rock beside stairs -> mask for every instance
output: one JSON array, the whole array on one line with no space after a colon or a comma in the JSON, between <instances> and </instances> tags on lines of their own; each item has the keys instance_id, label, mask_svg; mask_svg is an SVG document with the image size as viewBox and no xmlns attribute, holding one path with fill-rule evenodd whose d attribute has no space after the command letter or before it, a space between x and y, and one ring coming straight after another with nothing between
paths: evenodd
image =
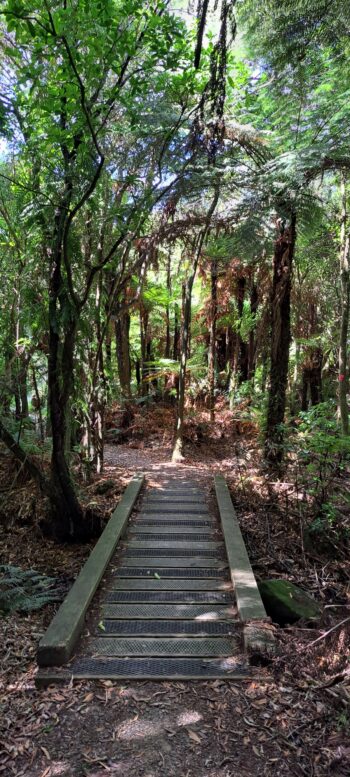
<instances>
[{"instance_id":1,"label":"rock beside stairs","mask_svg":"<svg viewBox=\"0 0 350 777\"><path fill-rule=\"evenodd\" d=\"M276 623L283 625L287 623L292 623L300 619L314 619L320 617L321 613L321 607L312 596L294 584L284 579L264 580L259 585L259 590L267 613L272 619Z\"/></svg>"}]
</instances>

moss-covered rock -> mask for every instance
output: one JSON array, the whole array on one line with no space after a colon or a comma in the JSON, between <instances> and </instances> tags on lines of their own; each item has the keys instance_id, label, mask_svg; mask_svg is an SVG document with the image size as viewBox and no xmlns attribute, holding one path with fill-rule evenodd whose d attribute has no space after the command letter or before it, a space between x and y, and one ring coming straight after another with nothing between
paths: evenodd
<instances>
[{"instance_id":1,"label":"moss-covered rock","mask_svg":"<svg viewBox=\"0 0 350 777\"><path fill-rule=\"evenodd\" d=\"M313 619L318 618L321 614L321 607L309 594L289 581L283 579L279 580L278 579L262 581L259 585L259 589L267 614L271 617L273 621L282 625L288 623L292 623L300 619Z\"/></svg>"}]
</instances>

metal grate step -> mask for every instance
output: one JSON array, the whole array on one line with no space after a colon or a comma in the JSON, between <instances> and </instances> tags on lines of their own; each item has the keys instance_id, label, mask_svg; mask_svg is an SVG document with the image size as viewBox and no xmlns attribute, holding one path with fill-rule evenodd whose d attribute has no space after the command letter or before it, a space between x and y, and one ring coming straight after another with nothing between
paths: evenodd
<instances>
[{"instance_id":1,"label":"metal grate step","mask_svg":"<svg viewBox=\"0 0 350 777\"><path fill-rule=\"evenodd\" d=\"M198 497L191 498L177 497L163 496L165 497L150 497L143 500L143 505L148 506L154 505L157 507L162 507L163 505L167 505L170 507L176 507L179 505L182 507L191 506L206 507L206 500Z\"/></svg>"},{"instance_id":2,"label":"metal grate step","mask_svg":"<svg viewBox=\"0 0 350 777\"><path fill-rule=\"evenodd\" d=\"M147 656L184 657L215 657L219 658L233 655L233 651L237 646L232 638L212 637L194 638L172 638L168 639L158 638L126 638L118 636L117 638L101 637L90 640L90 649L101 656L129 657L134 656L140 657Z\"/></svg>"},{"instance_id":3,"label":"metal grate step","mask_svg":"<svg viewBox=\"0 0 350 777\"><path fill-rule=\"evenodd\" d=\"M199 508L187 506L188 507L183 507L180 505L177 507L163 507L163 505L155 506L142 506L140 513L141 515L147 513L147 514L151 513L157 515L169 514L186 515L202 515L205 517L209 514L209 510L204 506Z\"/></svg>"},{"instance_id":4,"label":"metal grate step","mask_svg":"<svg viewBox=\"0 0 350 777\"><path fill-rule=\"evenodd\" d=\"M191 558L181 555L173 557L156 557L143 555L141 556L137 555L128 556L124 555L121 560L123 566L145 567L149 570L149 574L155 574L151 570L159 572L159 574L163 574L163 568L173 568L173 567L198 569L202 567L210 568L210 567L222 570L228 570L228 563L223 559L218 560L217 554L212 558L196 556Z\"/></svg>"},{"instance_id":5,"label":"metal grate step","mask_svg":"<svg viewBox=\"0 0 350 777\"><path fill-rule=\"evenodd\" d=\"M148 576L147 579L142 578L138 579L130 578L125 579L114 577L112 587L113 590L138 591L207 591L232 591L232 581L211 580L201 579L165 579L157 573L157 578Z\"/></svg>"},{"instance_id":6,"label":"metal grate step","mask_svg":"<svg viewBox=\"0 0 350 777\"><path fill-rule=\"evenodd\" d=\"M187 531L187 527L190 532L194 528L210 529L214 529L218 526L217 522L212 519L198 519L191 519L187 520L179 519L175 519L172 517L168 519L162 519L144 518L133 521L130 527L134 531L139 531L144 530L143 527L157 527L171 530L174 527L181 527L182 530Z\"/></svg>"},{"instance_id":7,"label":"metal grate step","mask_svg":"<svg viewBox=\"0 0 350 777\"><path fill-rule=\"evenodd\" d=\"M210 558L218 560L224 558L224 551L219 548L215 549L207 549L203 548L189 549L184 547L184 543L178 545L178 547L145 547L145 544L141 547L127 547L123 560L128 557L153 557L164 558L168 556L171 557L181 557L185 558L196 557Z\"/></svg>"},{"instance_id":8,"label":"metal grate step","mask_svg":"<svg viewBox=\"0 0 350 777\"><path fill-rule=\"evenodd\" d=\"M104 634L144 636L178 636L185 634L195 636L198 638L209 635L214 636L226 635L231 636L235 630L236 623L228 621L218 621L170 620L141 620L104 620L103 625L105 630Z\"/></svg>"},{"instance_id":9,"label":"metal grate step","mask_svg":"<svg viewBox=\"0 0 350 777\"><path fill-rule=\"evenodd\" d=\"M203 491L201 491L197 488L193 487L185 489L181 487L182 488L176 488L161 490L153 489L152 491L146 492L146 496L151 499L154 498L165 498L171 497L184 498L184 499L188 498L192 499L197 497L202 500L206 498L203 494Z\"/></svg>"},{"instance_id":10,"label":"metal grate step","mask_svg":"<svg viewBox=\"0 0 350 777\"><path fill-rule=\"evenodd\" d=\"M158 543L157 540L165 540L174 541L176 546L176 542L191 542L195 543L200 542L212 542L214 533L197 533L185 532L173 533L169 531L159 532L159 530L154 529L154 531L149 530L148 532L144 531L136 531L134 527L130 535L130 539L135 540L139 542L155 540L157 544L157 547L163 547L163 545Z\"/></svg>"},{"instance_id":11,"label":"metal grate step","mask_svg":"<svg viewBox=\"0 0 350 777\"><path fill-rule=\"evenodd\" d=\"M159 553L161 549L168 551L171 556L174 551L186 549L186 555L188 555L188 546L189 542L187 536L182 540L176 540L169 537L163 538L162 535L152 535L151 539L147 540L143 537L138 539L131 538L127 540L127 548L128 552L134 549L148 550L153 549ZM199 550L207 552L212 551L215 553L216 549L223 551L224 550L224 546L223 542L213 541L200 541L196 540L193 543L193 555L197 555Z\"/></svg>"},{"instance_id":12,"label":"metal grate step","mask_svg":"<svg viewBox=\"0 0 350 777\"><path fill-rule=\"evenodd\" d=\"M114 573L120 577L149 577L157 572L162 577L206 577L227 578L228 564L210 559L207 560L183 558L180 563L179 559L169 559L164 567L164 560L159 564L157 559L145 559L144 563L139 559L131 558L126 565L124 558L123 565Z\"/></svg>"},{"instance_id":13,"label":"metal grate step","mask_svg":"<svg viewBox=\"0 0 350 777\"><path fill-rule=\"evenodd\" d=\"M160 564L158 572L162 579L166 578L175 579L214 579L223 581L227 579L227 564L225 567L216 565L216 569L209 565L198 567L191 567L192 562L190 560L187 566L179 565L178 563L174 564L173 570L168 563L168 568L161 568ZM123 566L118 568L114 574L115 578L133 578L150 579L155 573L155 571L150 570L149 566L141 566L138 562L133 566Z\"/></svg>"},{"instance_id":14,"label":"metal grate step","mask_svg":"<svg viewBox=\"0 0 350 777\"><path fill-rule=\"evenodd\" d=\"M109 591L103 601L110 603L142 603L140 602L161 604L162 603L187 603L191 604L198 603L205 603L209 604L216 603L230 603L234 601L232 592L200 591L187 592L181 591Z\"/></svg>"},{"instance_id":15,"label":"metal grate step","mask_svg":"<svg viewBox=\"0 0 350 777\"><path fill-rule=\"evenodd\" d=\"M157 659L153 658L145 659L81 659L74 662L72 668L73 679L125 679L129 678L140 679L184 679L231 678L235 677L247 679L252 675L247 666L235 658L230 657L222 659Z\"/></svg>"},{"instance_id":16,"label":"metal grate step","mask_svg":"<svg viewBox=\"0 0 350 777\"><path fill-rule=\"evenodd\" d=\"M196 604L102 604L102 608L103 618L116 618L123 619L127 618L136 619L140 618L143 619L186 619L193 618L203 620L222 620L235 618L237 614L235 607L231 606Z\"/></svg>"},{"instance_id":17,"label":"metal grate step","mask_svg":"<svg viewBox=\"0 0 350 777\"><path fill-rule=\"evenodd\" d=\"M219 530L215 527L203 526L195 527L183 525L167 526L155 524L153 525L143 525L134 523L134 524L130 526L130 534L139 536L148 535L155 535L160 534L166 539L166 535L175 536L194 538L200 539L202 537L212 539Z\"/></svg>"}]
</instances>

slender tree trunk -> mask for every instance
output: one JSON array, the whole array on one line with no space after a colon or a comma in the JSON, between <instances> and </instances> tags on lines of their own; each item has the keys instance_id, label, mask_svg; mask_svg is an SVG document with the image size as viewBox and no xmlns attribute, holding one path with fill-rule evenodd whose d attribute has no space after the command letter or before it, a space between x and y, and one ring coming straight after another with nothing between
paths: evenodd
<instances>
[{"instance_id":1,"label":"slender tree trunk","mask_svg":"<svg viewBox=\"0 0 350 777\"><path fill-rule=\"evenodd\" d=\"M28 368L27 363L21 365L20 369L19 380L19 387L21 403L21 418L28 418L29 413L28 402L28 397L27 374Z\"/></svg>"},{"instance_id":2,"label":"slender tree trunk","mask_svg":"<svg viewBox=\"0 0 350 777\"><path fill-rule=\"evenodd\" d=\"M170 359L171 345L170 322L170 307L168 301L166 308L166 338L164 356L166 359ZM167 261L167 291L170 298L171 292L171 254L169 249Z\"/></svg>"},{"instance_id":3,"label":"slender tree trunk","mask_svg":"<svg viewBox=\"0 0 350 777\"><path fill-rule=\"evenodd\" d=\"M174 308L174 329L173 352L173 361L177 361L179 357L179 307L177 303L175 303Z\"/></svg>"},{"instance_id":4,"label":"slender tree trunk","mask_svg":"<svg viewBox=\"0 0 350 777\"><path fill-rule=\"evenodd\" d=\"M209 332L208 370L209 398L210 421L214 423L215 417L215 367L216 345L216 331L217 309L217 260L212 258L211 265L211 300L210 309Z\"/></svg>"},{"instance_id":5,"label":"slender tree trunk","mask_svg":"<svg viewBox=\"0 0 350 777\"><path fill-rule=\"evenodd\" d=\"M349 417L347 400L348 386L347 343L349 318L350 285L349 262L349 242L350 238L348 226L346 179L344 172L341 178L341 196L342 200L341 223L340 271L341 316L340 319L340 332L338 366L339 371L338 378L338 409L340 420L342 435L349 435Z\"/></svg>"},{"instance_id":6,"label":"slender tree trunk","mask_svg":"<svg viewBox=\"0 0 350 777\"><path fill-rule=\"evenodd\" d=\"M289 359L289 350L291 333L290 322L290 307L292 268L296 234L296 216L292 213L290 227L282 227L280 235L275 243L273 284L271 302L271 352L270 379L265 444L265 456L270 463L276 464L281 462L283 455L283 427L286 399Z\"/></svg>"},{"instance_id":7,"label":"slender tree trunk","mask_svg":"<svg viewBox=\"0 0 350 777\"><path fill-rule=\"evenodd\" d=\"M17 381L17 375L14 383L13 390L13 391L15 403L15 417L17 421L21 420L22 416L22 411L21 400L18 382Z\"/></svg>"},{"instance_id":8,"label":"slender tree trunk","mask_svg":"<svg viewBox=\"0 0 350 777\"><path fill-rule=\"evenodd\" d=\"M178 405L177 420L174 445L172 457L172 461L183 461L183 442L184 420L185 396L186 374L186 369L188 352L189 334L189 330L191 322L191 305L192 291L194 279L194 273L188 279L185 285L184 292L183 319L181 342L179 381L178 396Z\"/></svg>"},{"instance_id":9,"label":"slender tree trunk","mask_svg":"<svg viewBox=\"0 0 350 777\"><path fill-rule=\"evenodd\" d=\"M53 489L53 497L51 501L52 521L55 536L60 539L81 539L85 536L83 512L76 495L66 458L67 420L67 407L70 396L71 379L67 379L67 372L73 369L73 363L75 332L75 327L72 323L71 331L67 333L63 344L60 338L55 320L50 315L50 335L48 376L49 392L49 404L52 433L52 445L51 478ZM65 354L64 361L61 351ZM66 390L61 390L64 385Z\"/></svg>"},{"instance_id":10,"label":"slender tree trunk","mask_svg":"<svg viewBox=\"0 0 350 777\"><path fill-rule=\"evenodd\" d=\"M112 372L112 340L111 327L109 322L106 332L105 341L106 363L106 368L108 372L108 376L110 377Z\"/></svg>"},{"instance_id":11,"label":"slender tree trunk","mask_svg":"<svg viewBox=\"0 0 350 777\"><path fill-rule=\"evenodd\" d=\"M72 393L74 352L77 322L77 315L65 291L61 273L63 232L67 209L63 206L56 214L55 232L52 252L50 256L49 318L48 396L52 435L51 484L52 488L51 501L52 528L56 538L75 540L85 538L84 514L77 497L65 455L67 432L67 407ZM63 315L65 319L64 326L62 321ZM68 311L70 319L67 323Z\"/></svg>"},{"instance_id":12,"label":"slender tree trunk","mask_svg":"<svg viewBox=\"0 0 350 777\"><path fill-rule=\"evenodd\" d=\"M241 325L240 323L238 338L237 370L238 384L240 384L248 379L248 348L241 335ZM237 292L238 315L239 317L241 323L242 321L244 306L244 301L246 285L246 281L245 277L241 277L238 279Z\"/></svg>"},{"instance_id":13,"label":"slender tree trunk","mask_svg":"<svg viewBox=\"0 0 350 777\"><path fill-rule=\"evenodd\" d=\"M291 415L295 415L297 411L298 401L299 370L300 350L300 343L295 339L295 361L292 381L290 403L290 409Z\"/></svg>"},{"instance_id":14,"label":"slender tree trunk","mask_svg":"<svg viewBox=\"0 0 350 777\"><path fill-rule=\"evenodd\" d=\"M140 328L141 350L141 365L142 385L142 389L147 395L149 392L148 369L147 365L148 357L148 323L149 315L147 310L142 306L140 308Z\"/></svg>"},{"instance_id":15,"label":"slender tree trunk","mask_svg":"<svg viewBox=\"0 0 350 777\"><path fill-rule=\"evenodd\" d=\"M119 307L119 312L115 322L116 350L120 387L123 398L130 399L131 395L131 385L130 387L131 375L130 346L129 336L130 326L130 315L125 305L124 299Z\"/></svg>"},{"instance_id":16,"label":"slender tree trunk","mask_svg":"<svg viewBox=\"0 0 350 777\"><path fill-rule=\"evenodd\" d=\"M135 370L136 380L138 391L139 394L141 390L141 367L140 360L138 359L136 359L135 364Z\"/></svg>"},{"instance_id":17,"label":"slender tree trunk","mask_svg":"<svg viewBox=\"0 0 350 777\"><path fill-rule=\"evenodd\" d=\"M313 365L310 371L310 393L312 407L318 404L322 401L322 371L323 355L321 350L317 349L313 356Z\"/></svg>"},{"instance_id":18,"label":"slender tree trunk","mask_svg":"<svg viewBox=\"0 0 350 777\"><path fill-rule=\"evenodd\" d=\"M38 414L39 424L40 438L43 443L45 439L45 428L43 419L42 414L42 401L39 393L36 376L36 372L34 366L32 368L32 375L33 385L36 402L36 407Z\"/></svg>"},{"instance_id":19,"label":"slender tree trunk","mask_svg":"<svg viewBox=\"0 0 350 777\"><path fill-rule=\"evenodd\" d=\"M249 334L248 353L248 380L252 380L255 371L256 353L255 328L255 322ZM251 290L250 299L250 311L252 316L256 316L258 305L258 292L256 283L253 282Z\"/></svg>"},{"instance_id":20,"label":"slender tree trunk","mask_svg":"<svg viewBox=\"0 0 350 777\"><path fill-rule=\"evenodd\" d=\"M301 411L306 412L308 408L308 396L309 380L308 369L304 366L302 370L302 376L301 399Z\"/></svg>"},{"instance_id":21,"label":"slender tree trunk","mask_svg":"<svg viewBox=\"0 0 350 777\"><path fill-rule=\"evenodd\" d=\"M94 452L93 461L97 474L102 473L103 469L104 439L104 418L106 398L105 386L106 384L104 368L103 349L104 330L101 324L102 290L102 278L100 273L96 287L95 308L96 330L96 339L95 352L93 356L92 382L91 403L91 425L92 431Z\"/></svg>"}]
</instances>

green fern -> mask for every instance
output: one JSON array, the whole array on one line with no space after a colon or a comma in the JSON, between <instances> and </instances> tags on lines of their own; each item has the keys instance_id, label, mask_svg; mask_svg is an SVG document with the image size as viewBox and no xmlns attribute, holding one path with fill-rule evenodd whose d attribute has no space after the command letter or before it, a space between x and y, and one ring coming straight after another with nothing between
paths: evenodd
<instances>
[{"instance_id":1,"label":"green fern","mask_svg":"<svg viewBox=\"0 0 350 777\"><path fill-rule=\"evenodd\" d=\"M57 587L57 582L56 578L49 577L33 570L24 570L19 567L8 565L0 565L0 612L8 614L14 611L27 612L37 610L49 603L61 600L62 596Z\"/></svg>"}]
</instances>

